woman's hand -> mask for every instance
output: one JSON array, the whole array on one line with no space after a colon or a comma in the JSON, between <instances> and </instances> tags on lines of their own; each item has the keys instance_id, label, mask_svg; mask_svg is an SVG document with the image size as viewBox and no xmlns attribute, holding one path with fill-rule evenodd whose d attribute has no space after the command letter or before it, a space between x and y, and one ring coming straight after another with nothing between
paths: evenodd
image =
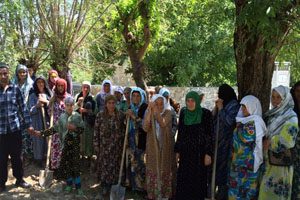
<instances>
[{"instance_id":1,"label":"woman's hand","mask_svg":"<svg viewBox=\"0 0 300 200\"><path fill-rule=\"evenodd\" d=\"M211 157L207 154L205 154L204 161L204 165L207 166L211 165L212 161L211 162Z\"/></svg>"},{"instance_id":2,"label":"woman's hand","mask_svg":"<svg viewBox=\"0 0 300 200\"><path fill-rule=\"evenodd\" d=\"M68 123L67 128L67 129L71 131L75 131L76 127L74 124Z\"/></svg>"}]
</instances>

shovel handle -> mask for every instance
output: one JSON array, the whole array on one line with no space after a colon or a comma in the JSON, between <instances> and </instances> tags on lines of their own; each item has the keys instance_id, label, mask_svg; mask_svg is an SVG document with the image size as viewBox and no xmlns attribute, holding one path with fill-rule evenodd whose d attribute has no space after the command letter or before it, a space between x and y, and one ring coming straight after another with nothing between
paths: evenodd
<instances>
[{"instance_id":1,"label":"shovel handle","mask_svg":"<svg viewBox=\"0 0 300 200\"><path fill-rule=\"evenodd\" d=\"M215 143L214 150L214 154L213 165L212 172L211 189L211 199L215 199L215 186L216 170L217 160L218 146L219 130L219 113L217 113L217 122Z\"/></svg>"},{"instance_id":2,"label":"shovel handle","mask_svg":"<svg viewBox=\"0 0 300 200\"><path fill-rule=\"evenodd\" d=\"M125 157L125 153L127 144L127 140L129 127L129 118L130 120L129 116L127 116L126 121L126 128L124 141L123 148L122 157L120 167L118 182L118 186L119 185L121 184L122 174L124 162Z\"/></svg>"},{"instance_id":3,"label":"shovel handle","mask_svg":"<svg viewBox=\"0 0 300 200\"><path fill-rule=\"evenodd\" d=\"M52 136L50 134L48 141L47 157L46 160L46 169L49 170L50 161L51 147L52 140ZM54 109L54 104L52 104L51 107L50 122L50 127L54 126L53 125L53 121Z\"/></svg>"}]
</instances>

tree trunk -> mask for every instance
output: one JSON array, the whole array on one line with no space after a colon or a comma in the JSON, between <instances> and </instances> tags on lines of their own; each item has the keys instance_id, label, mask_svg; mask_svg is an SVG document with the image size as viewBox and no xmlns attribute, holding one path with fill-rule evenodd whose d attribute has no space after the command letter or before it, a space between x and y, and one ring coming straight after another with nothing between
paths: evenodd
<instances>
[{"instance_id":1,"label":"tree trunk","mask_svg":"<svg viewBox=\"0 0 300 200\"><path fill-rule=\"evenodd\" d=\"M234 35L234 46L236 62L239 99L240 99L246 95L251 94L257 97L261 101L263 112L268 111L270 103L271 85L274 68L274 62L278 53L290 31L292 24L288 14L292 6L296 6L296 4L287 5L283 5L276 14L276 23L268 25L270 30L273 30L272 34L266 33L254 26L250 28L247 24L247 20L242 14L244 12L248 12L243 10L249 2L245 0L235 0L236 10L236 27ZM241 16L245 18L238 18Z\"/></svg>"}]
</instances>

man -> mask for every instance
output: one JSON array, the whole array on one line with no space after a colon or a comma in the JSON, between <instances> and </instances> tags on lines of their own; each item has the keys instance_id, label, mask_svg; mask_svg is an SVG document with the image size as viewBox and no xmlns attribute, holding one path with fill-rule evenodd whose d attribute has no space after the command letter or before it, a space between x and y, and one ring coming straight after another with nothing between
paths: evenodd
<instances>
[{"instance_id":1,"label":"man","mask_svg":"<svg viewBox=\"0 0 300 200\"><path fill-rule=\"evenodd\" d=\"M8 176L8 172L7 165L9 155L11 158L11 162L13 171L13 175L16 179L15 185L18 187L29 188L31 185L27 183L23 180L23 170L21 157L22 145L22 139L21 130L27 129L29 133L34 135L36 133L31 125L31 119L20 90L17 85L13 84L9 81L9 67L7 64L0 62L0 103L1 107L0 112L0 194L6 190L5 184L7 180Z\"/></svg>"}]
</instances>

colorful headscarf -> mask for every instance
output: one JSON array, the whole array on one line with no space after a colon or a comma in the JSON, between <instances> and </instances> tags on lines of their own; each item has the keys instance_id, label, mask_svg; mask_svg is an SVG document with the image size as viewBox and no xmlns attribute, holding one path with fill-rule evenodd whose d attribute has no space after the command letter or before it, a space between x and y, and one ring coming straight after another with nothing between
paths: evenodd
<instances>
[{"instance_id":1,"label":"colorful headscarf","mask_svg":"<svg viewBox=\"0 0 300 200\"><path fill-rule=\"evenodd\" d=\"M159 90L159 94L165 97L170 96L170 91L166 88L164 87Z\"/></svg>"},{"instance_id":2,"label":"colorful headscarf","mask_svg":"<svg viewBox=\"0 0 300 200\"><path fill-rule=\"evenodd\" d=\"M62 79L63 78L58 78L56 81L55 88L54 92L55 92L56 97L61 98L59 99L64 99L67 95L67 84L66 80ZM61 93L59 92L57 86L59 85L64 85L64 91Z\"/></svg>"},{"instance_id":3,"label":"colorful headscarf","mask_svg":"<svg viewBox=\"0 0 300 200\"><path fill-rule=\"evenodd\" d=\"M279 106L273 108L265 113L266 125L267 123L268 131L268 136L272 137L273 136L279 134L285 122L292 118L297 116L295 112L293 110L294 106L294 102L292 97L289 91L289 88L281 85L272 89L275 91L280 95L282 100Z\"/></svg>"},{"instance_id":4,"label":"colorful headscarf","mask_svg":"<svg viewBox=\"0 0 300 200\"><path fill-rule=\"evenodd\" d=\"M254 151L254 172L256 172L263 161L263 154L262 139L267 131L266 126L262 118L262 110L260 102L257 98L251 95L247 95L249 96L245 96L241 101L240 104L245 106L250 115L251 116L244 117L242 112L242 108L241 107L236 118L236 121L245 124L251 121L254 121L255 125L255 130L256 136L255 134L256 139L256 143Z\"/></svg>"},{"instance_id":5,"label":"colorful headscarf","mask_svg":"<svg viewBox=\"0 0 300 200\"><path fill-rule=\"evenodd\" d=\"M52 71L51 69L48 73L48 84L50 89L52 90L54 88L56 80L59 78L58 73L57 71L52 69ZM50 77L53 75L56 75L56 79L55 77L53 82Z\"/></svg>"},{"instance_id":6,"label":"colorful headscarf","mask_svg":"<svg viewBox=\"0 0 300 200\"><path fill-rule=\"evenodd\" d=\"M144 103L146 103L145 92L145 91L138 87L133 87L135 88L132 88L130 96L131 108L135 113L136 114L137 114L139 107ZM141 100L138 105L135 105L132 100L132 94L136 92L138 92L140 94L141 98Z\"/></svg>"},{"instance_id":7,"label":"colorful headscarf","mask_svg":"<svg viewBox=\"0 0 300 200\"><path fill-rule=\"evenodd\" d=\"M200 124L202 120L202 109L200 103L200 98L197 92L193 91L189 91L186 96L185 101L187 101L187 99L192 98L195 102L196 103L195 108L193 111L190 110L186 107L184 111L184 124L187 125Z\"/></svg>"}]
</instances>

